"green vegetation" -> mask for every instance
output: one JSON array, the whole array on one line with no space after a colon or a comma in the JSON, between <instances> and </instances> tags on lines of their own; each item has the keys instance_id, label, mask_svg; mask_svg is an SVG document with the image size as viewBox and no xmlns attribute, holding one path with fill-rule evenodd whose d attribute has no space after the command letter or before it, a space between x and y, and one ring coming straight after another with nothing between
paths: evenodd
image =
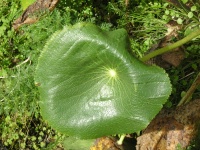
<instances>
[{"instance_id":1,"label":"green vegetation","mask_svg":"<svg viewBox=\"0 0 200 150\"><path fill-rule=\"evenodd\" d=\"M56 148L66 146L65 136L53 130L42 118L40 114L40 109L38 104L40 97L37 86L35 86L34 81L35 70L39 56L47 40L55 31L60 30L67 25L72 25L82 21L91 22L99 26L103 29L108 31L112 31L123 27L128 33L130 40L131 48L135 56L141 59L152 46L158 43L165 35L168 29L165 25L171 20L176 21L181 27L177 34L179 35L170 40L172 44L190 34L200 26L199 22L200 4L193 0L190 1L182 0L183 3L188 5L175 5L165 2L145 0L139 1L127 1L128 3L123 0L106 2L99 0L78 1L72 0L67 1L61 0L53 11L41 16L40 20L34 24L28 25L24 25L16 31L12 27L13 21L19 17L22 13L24 8L18 0L3 0L0 4L0 94L0 148L5 147L9 149L46 149L56 149ZM197 75L200 69L200 61L199 57L200 41L199 36L187 42L182 48L185 50L186 59L177 67L172 67L166 70L169 75L173 87L171 96L168 102L169 106L177 105L183 95L188 89ZM192 97L199 98L200 94L199 86ZM191 150L195 145L193 143Z\"/></svg>"}]
</instances>

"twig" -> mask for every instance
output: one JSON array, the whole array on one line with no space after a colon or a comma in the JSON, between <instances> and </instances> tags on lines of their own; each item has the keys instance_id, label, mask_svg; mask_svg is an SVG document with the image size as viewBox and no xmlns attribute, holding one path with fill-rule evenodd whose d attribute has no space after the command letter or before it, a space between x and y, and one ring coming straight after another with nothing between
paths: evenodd
<instances>
[{"instance_id":1,"label":"twig","mask_svg":"<svg viewBox=\"0 0 200 150\"><path fill-rule=\"evenodd\" d=\"M190 73L179 79L178 81L182 80L190 76L195 73L194 71Z\"/></svg>"},{"instance_id":2,"label":"twig","mask_svg":"<svg viewBox=\"0 0 200 150\"><path fill-rule=\"evenodd\" d=\"M0 76L0 79L5 79L9 77ZM16 78L16 76L11 76L12 78Z\"/></svg>"},{"instance_id":3,"label":"twig","mask_svg":"<svg viewBox=\"0 0 200 150\"><path fill-rule=\"evenodd\" d=\"M129 0L125 0L125 6L127 7L129 3Z\"/></svg>"},{"instance_id":4,"label":"twig","mask_svg":"<svg viewBox=\"0 0 200 150\"><path fill-rule=\"evenodd\" d=\"M179 106L183 104L185 104L190 101L190 98L196 89L200 84L200 71L197 76L189 89L186 93L185 95L181 100L178 105Z\"/></svg>"},{"instance_id":5,"label":"twig","mask_svg":"<svg viewBox=\"0 0 200 150\"><path fill-rule=\"evenodd\" d=\"M15 67L20 67L22 65L26 63L30 60L30 57L27 58L27 59Z\"/></svg>"}]
</instances>

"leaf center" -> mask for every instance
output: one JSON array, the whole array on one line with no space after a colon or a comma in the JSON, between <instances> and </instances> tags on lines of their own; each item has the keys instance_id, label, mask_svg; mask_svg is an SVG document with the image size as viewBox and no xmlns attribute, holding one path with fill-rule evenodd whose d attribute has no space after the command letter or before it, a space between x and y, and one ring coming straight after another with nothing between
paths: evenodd
<instances>
[{"instance_id":1,"label":"leaf center","mask_svg":"<svg viewBox=\"0 0 200 150\"><path fill-rule=\"evenodd\" d=\"M109 76L113 78L116 77L117 74L115 70L113 69L109 69L108 72Z\"/></svg>"}]
</instances>

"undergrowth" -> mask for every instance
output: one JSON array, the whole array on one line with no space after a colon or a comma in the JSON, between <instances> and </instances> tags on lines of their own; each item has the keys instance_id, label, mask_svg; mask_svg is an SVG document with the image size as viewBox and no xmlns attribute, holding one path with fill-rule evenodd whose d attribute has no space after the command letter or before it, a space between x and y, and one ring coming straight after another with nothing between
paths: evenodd
<instances>
[{"instance_id":1,"label":"undergrowth","mask_svg":"<svg viewBox=\"0 0 200 150\"><path fill-rule=\"evenodd\" d=\"M134 2L130 0L128 4L122 0L116 1L105 1L101 0L95 1L91 0L85 1L76 1L72 0L68 2L61 0L53 12L49 12L45 15L41 17L37 23L30 25L25 25L15 32L12 26L13 21L22 14L22 9L18 0L3 0L0 4L0 81L0 149L2 145L8 149L38 149L45 148L54 149L57 147L62 147L64 136L51 129L41 118L38 104L39 100L39 95L36 87L34 83L34 72L38 57L46 41L52 33L63 28L63 26L82 21L88 21L96 24L107 30L113 30L117 28L125 28L128 32L130 37L131 47L136 57L141 57L155 44L164 37L167 31L166 23L171 20L177 21L183 27L179 32L179 37L181 38L190 33L195 28L199 27L199 4L189 3L190 8L194 8L189 10L157 1L140 1ZM192 83L200 68L200 61L199 56L200 52L199 37L183 46L186 53L186 58L178 68L171 67L168 71L173 86L173 90L171 98L171 104L176 105L179 101L181 97L187 90ZM200 88L194 93L193 98L199 98L200 92Z\"/></svg>"},{"instance_id":2,"label":"undergrowth","mask_svg":"<svg viewBox=\"0 0 200 150\"><path fill-rule=\"evenodd\" d=\"M51 34L60 29L71 21L70 19L69 12L62 16L58 9L51 13L50 12L44 16L42 16L40 21L32 25L25 25L15 32L12 28L12 23L22 12L12 8L20 8L18 1L10 1L8 0L0 6L2 16L1 21L2 24L1 29L0 62L0 85L2 90L0 90L0 136L1 134L0 142L9 149L23 149L27 148L34 149L38 149L50 147L56 147L59 143L60 139L62 139L62 135L61 135L50 128L42 119L39 112L38 101L39 103L39 95L36 87L34 83L34 72L37 62L38 56L42 49L45 42ZM5 17L8 13L11 16Z\"/></svg>"}]
</instances>

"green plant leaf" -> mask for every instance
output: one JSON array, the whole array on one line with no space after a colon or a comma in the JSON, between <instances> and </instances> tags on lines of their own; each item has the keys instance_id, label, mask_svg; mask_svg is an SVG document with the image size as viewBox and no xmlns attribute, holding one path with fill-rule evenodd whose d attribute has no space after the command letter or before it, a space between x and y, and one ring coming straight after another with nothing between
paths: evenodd
<instances>
[{"instance_id":1,"label":"green plant leaf","mask_svg":"<svg viewBox=\"0 0 200 150\"><path fill-rule=\"evenodd\" d=\"M37 0L21 0L22 9L25 10L26 10L27 7L36 1Z\"/></svg>"},{"instance_id":2,"label":"green plant leaf","mask_svg":"<svg viewBox=\"0 0 200 150\"><path fill-rule=\"evenodd\" d=\"M188 1L189 0L182 0L182 1L185 5Z\"/></svg>"},{"instance_id":3,"label":"green plant leaf","mask_svg":"<svg viewBox=\"0 0 200 150\"><path fill-rule=\"evenodd\" d=\"M189 12L188 15L189 18L192 18L193 16L193 12Z\"/></svg>"},{"instance_id":4,"label":"green plant leaf","mask_svg":"<svg viewBox=\"0 0 200 150\"><path fill-rule=\"evenodd\" d=\"M197 9L197 7L195 5L191 7L191 11L196 11Z\"/></svg>"},{"instance_id":5,"label":"green plant leaf","mask_svg":"<svg viewBox=\"0 0 200 150\"><path fill-rule=\"evenodd\" d=\"M177 21L178 24L182 24L183 22L184 21L180 18L178 18Z\"/></svg>"},{"instance_id":6,"label":"green plant leaf","mask_svg":"<svg viewBox=\"0 0 200 150\"><path fill-rule=\"evenodd\" d=\"M68 150L89 150L92 145L94 144L95 140L96 139L83 140L72 137L68 137L64 140L63 144L64 148Z\"/></svg>"},{"instance_id":7,"label":"green plant leaf","mask_svg":"<svg viewBox=\"0 0 200 150\"><path fill-rule=\"evenodd\" d=\"M45 46L43 51L40 57L36 71L35 81L39 87L41 97L40 106L42 115L49 123L53 127L61 132L71 136L76 136L82 138L94 138L106 135L137 132L145 128L160 110L167 99L171 91L171 85L168 77L164 70L156 66L147 66L132 56L128 51L130 45L127 33L124 29L119 29L115 31L104 31L95 25L84 23L80 23L71 27L66 27L52 36Z\"/></svg>"}]
</instances>

